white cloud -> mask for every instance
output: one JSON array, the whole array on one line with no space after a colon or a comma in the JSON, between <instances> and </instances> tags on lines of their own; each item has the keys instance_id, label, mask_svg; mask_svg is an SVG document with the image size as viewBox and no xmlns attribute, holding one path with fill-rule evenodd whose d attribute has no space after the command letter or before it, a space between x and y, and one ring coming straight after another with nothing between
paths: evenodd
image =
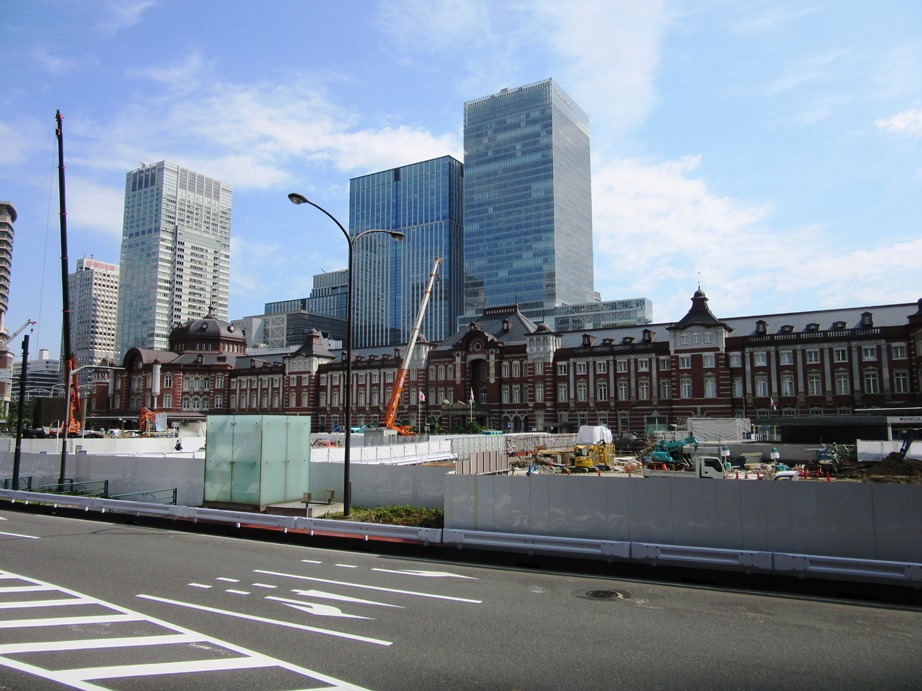
<instances>
[{"instance_id":1,"label":"white cloud","mask_svg":"<svg viewBox=\"0 0 922 691\"><path fill-rule=\"evenodd\" d=\"M121 238L123 218L122 214L125 188L108 186L89 180L85 177L76 175L72 173L68 173L66 193L68 226L75 234L87 232L104 236L105 240L119 242ZM99 245L99 238L94 238L91 243ZM117 256L114 261L118 261Z\"/></svg>"},{"instance_id":2,"label":"white cloud","mask_svg":"<svg viewBox=\"0 0 922 691\"><path fill-rule=\"evenodd\" d=\"M143 13L156 5L155 0L109 0L100 7L101 12L96 21L96 28L109 35L114 34L122 30L136 25L141 22Z\"/></svg>"},{"instance_id":3,"label":"white cloud","mask_svg":"<svg viewBox=\"0 0 922 691\"><path fill-rule=\"evenodd\" d=\"M857 246L832 241L825 229L816 225L784 229L771 226L771 206L717 195L700 175L701 159L694 156L670 161L619 159L604 162L593 171L593 189L596 285L604 300L646 296L653 300L655 321L678 320L688 309L690 296L700 282L717 314L725 316L800 309L806 293L814 309L847 305L918 301L918 286L904 280L922 266L922 239L866 239Z\"/></svg>"},{"instance_id":4,"label":"white cloud","mask_svg":"<svg viewBox=\"0 0 922 691\"><path fill-rule=\"evenodd\" d=\"M889 118L876 120L874 124L876 127L889 133L914 138L918 138L922 137L922 108L917 108L904 111Z\"/></svg>"},{"instance_id":5,"label":"white cloud","mask_svg":"<svg viewBox=\"0 0 922 691\"><path fill-rule=\"evenodd\" d=\"M562 3L556 0L536 0L526 3L499 3L476 0L448 3L433 3L426 0L411 0L397 4L386 2L378 3L377 19L383 35L419 69L427 69L422 57L435 53L450 57L456 67L457 90L466 101L509 87L553 77L590 115L594 126L622 131L640 123L655 103L654 79L659 63L660 43L674 16L661 0L639 3L628 0L584 0L578 3Z\"/></svg>"}]
</instances>

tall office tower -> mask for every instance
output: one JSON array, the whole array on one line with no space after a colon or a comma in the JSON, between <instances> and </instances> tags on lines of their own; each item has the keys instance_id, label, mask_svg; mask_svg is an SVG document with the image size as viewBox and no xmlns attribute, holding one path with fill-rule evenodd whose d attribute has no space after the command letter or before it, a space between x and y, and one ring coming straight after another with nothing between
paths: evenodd
<instances>
[{"instance_id":1,"label":"tall office tower","mask_svg":"<svg viewBox=\"0 0 922 691\"><path fill-rule=\"evenodd\" d=\"M2 329L5 322L5 316L8 308L13 242L14 231L13 226L17 218L16 210L10 202L0 201L0 329Z\"/></svg>"},{"instance_id":2,"label":"tall office tower","mask_svg":"<svg viewBox=\"0 0 922 691\"><path fill-rule=\"evenodd\" d=\"M594 302L589 117L551 78L467 102L464 107L464 322L479 315L485 307L517 304L526 315L539 317L554 306Z\"/></svg>"},{"instance_id":3,"label":"tall office tower","mask_svg":"<svg viewBox=\"0 0 922 691\"><path fill-rule=\"evenodd\" d=\"M117 350L121 357L132 347L167 350L169 332L178 323L212 314L216 319L227 320L229 284L232 189L230 185L165 161L153 164L144 164L127 174L126 181L120 268L121 272L118 303Z\"/></svg>"},{"instance_id":4,"label":"tall office tower","mask_svg":"<svg viewBox=\"0 0 922 691\"><path fill-rule=\"evenodd\" d=\"M348 289L348 269L340 269L313 275L313 286L309 297L306 301L304 309L313 313L346 320Z\"/></svg>"},{"instance_id":5,"label":"tall office tower","mask_svg":"<svg viewBox=\"0 0 922 691\"><path fill-rule=\"evenodd\" d=\"M115 356L119 282L119 266L89 258L82 258L77 261L75 272L68 275L69 285L73 347L77 366L99 364L104 358L111 359ZM91 374L87 370L86 374L88 380Z\"/></svg>"},{"instance_id":6,"label":"tall office tower","mask_svg":"<svg viewBox=\"0 0 922 691\"><path fill-rule=\"evenodd\" d=\"M359 348L407 343L410 338L436 257L441 257L440 277L434 284L420 332L430 341L440 341L455 332L462 305L463 255L463 165L451 155L351 179L350 184L350 230L353 237L366 230L379 229L403 232L406 238L399 242L383 233L360 238L355 244L354 307L354 345Z\"/></svg>"},{"instance_id":7,"label":"tall office tower","mask_svg":"<svg viewBox=\"0 0 922 691\"><path fill-rule=\"evenodd\" d=\"M17 217L17 213L12 203L0 200L0 413L5 417L8 413L12 389L11 385L14 354L8 350L9 336L5 323L8 305L10 282L13 239L14 232L13 227Z\"/></svg>"}]
</instances>

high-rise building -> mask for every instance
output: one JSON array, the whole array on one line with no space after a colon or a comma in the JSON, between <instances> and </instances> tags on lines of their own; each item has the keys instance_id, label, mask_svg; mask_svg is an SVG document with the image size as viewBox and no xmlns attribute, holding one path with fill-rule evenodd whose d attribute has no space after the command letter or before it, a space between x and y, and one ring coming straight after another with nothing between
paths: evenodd
<instances>
[{"instance_id":1,"label":"high-rise building","mask_svg":"<svg viewBox=\"0 0 922 691\"><path fill-rule=\"evenodd\" d=\"M313 285L310 296L306 301L304 309L313 313L345 320L347 311L348 285L348 269L340 269L313 275Z\"/></svg>"},{"instance_id":2,"label":"high-rise building","mask_svg":"<svg viewBox=\"0 0 922 691\"><path fill-rule=\"evenodd\" d=\"M111 359L115 356L119 282L119 266L89 258L82 258L77 261L75 272L69 274L69 287L73 349L77 366L98 365L104 359Z\"/></svg>"},{"instance_id":3,"label":"high-rise building","mask_svg":"<svg viewBox=\"0 0 922 691\"><path fill-rule=\"evenodd\" d=\"M467 102L464 107L464 323L482 313L484 308L517 304L525 315L539 319L555 306L589 303L595 301L593 265L589 117L551 78Z\"/></svg>"},{"instance_id":4,"label":"high-rise building","mask_svg":"<svg viewBox=\"0 0 922 691\"><path fill-rule=\"evenodd\" d=\"M0 329L5 322L5 317L8 307L11 271L13 240L14 232L13 225L18 217L15 209L11 202L0 201Z\"/></svg>"},{"instance_id":5,"label":"high-rise building","mask_svg":"<svg viewBox=\"0 0 922 691\"><path fill-rule=\"evenodd\" d=\"M123 355L132 347L167 350L169 333L176 324L208 315L227 320L229 286L232 189L230 185L166 161L144 165L127 173L121 250L117 345L118 354Z\"/></svg>"},{"instance_id":6,"label":"high-rise building","mask_svg":"<svg viewBox=\"0 0 922 691\"><path fill-rule=\"evenodd\" d=\"M397 242L385 234L375 234L363 238L354 245L354 345L360 348L406 343L410 338L436 256L442 260L421 327L421 333L430 341L441 340L455 331L462 304L463 258L463 165L451 156L442 157L355 178L350 181L350 231L353 237L367 230L379 229L404 232L404 240Z\"/></svg>"},{"instance_id":7,"label":"high-rise building","mask_svg":"<svg viewBox=\"0 0 922 691\"><path fill-rule=\"evenodd\" d=\"M14 233L13 226L18 216L12 203L0 200L0 413L5 417L8 412L11 395L12 370L14 359L13 355L8 349L9 340L5 322L8 305L11 269L13 238Z\"/></svg>"}]
</instances>

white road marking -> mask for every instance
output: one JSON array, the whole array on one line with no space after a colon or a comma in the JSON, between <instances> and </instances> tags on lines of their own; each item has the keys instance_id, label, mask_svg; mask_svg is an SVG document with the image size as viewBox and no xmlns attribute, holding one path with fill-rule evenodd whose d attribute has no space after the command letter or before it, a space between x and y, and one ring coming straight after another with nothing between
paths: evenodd
<instances>
[{"instance_id":1,"label":"white road marking","mask_svg":"<svg viewBox=\"0 0 922 691\"><path fill-rule=\"evenodd\" d=\"M270 584L258 583L253 583L252 586L255 587L270 589L277 589L278 586Z\"/></svg>"},{"instance_id":2,"label":"white road marking","mask_svg":"<svg viewBox=\"0 0 922 691\"><path fill-rule=\"evenodd\" d=\"M298 590L296 589L291 592L308 597L327 599L353 603L404 609L403 606L351 597L317 590Z\"/></svg>"},{"instance_id":3,"label":"white road marking","mask_svg":"<svg viewBox=\"0 0 922 691\"><path fill-rule=\"evenodd\" d=\"M28 628L58 626L69 626L85 624L102 624L126 622L143 621L144 617L134 614L116 614L110 615L82 616L18 620L4 621L0 622L0 629Z\"/></svg>"},{"instance_id":4,"label":"white road marking","mask_svg":"<svg viewBox=\"0 0 922 691\"><path fill-rule=\"evenodd\" d=\"M264 623L316 633L384 646L391 646L392 642L383 640L329 630L288 622L214 608L201 605L141 594L136 597L189 608Z\"/></svg>"},{"instance_id":5,"label":"white road marking","mask_svg":"<svg viewBox=\"0 0 922 691\"><path fill-rule=\"evenodd\" d=\"M301 559L302 563L318 564L322 564L324 562L315 560Z\"/></svg>"},{"instance_id":6,"label":"white road marking","mask_svg":"<svg viewBox=\"0 0 922 691\"><path fill-rule=\"evenodd\" d=\"M18 593L48 591L58 590L52 586L38 585L32 585L30 586L12 586L0 587L0 594L13 593Z\"/></svg>"},{"instance_id":7,"label":"white road marking","mask_svg":"<svg viewBox=\"0 0 922 691\"><path fill-rule=\"evenodd\" d=\"M247 669L271 667L275 666L275 659L256 655L251 656L227 659L202 660L189 662L173 662L116 666L64 670L58 673L60 679L66 683L80 682L97 679L123 678L154 675Z\"/></svg>"},{"instance_id":8,"label":"white road marking","mask_svg":"<svg viewBox=\"0 0 922 691\"><path fill-rule=\"evenodd\" d=\"M328 579L316 578L295 574L291 574L262 570L254 570L258 573L277 576L344 586L400 594L467 603L476 604L482 604L482 601L478 600L450 596L388 588L370 585L345 582Z\"/></svg>"},{"instance_id":9,"label":"white road marking","mask_svg":"<svg viewBox=\"0 0 922 691\"><path fill-rule=\"evenodd\" d=\"M221 581L233 583L235 583L239 582L239 579L230 578L226 577L217 577L216 580Z\"/></svg>"},{"instance_id":10,"label":"white road marking","mask_svg":"<svg viewBox=\"0 0 922 691\"><path fill-rule=\"evenodd\" d=\"M16 537L20 538L35 539L39 539L39 537L31 535L20 534L5 532L0 532L0 536Z\"/></svg>"},{"instance_id":11,"label":"white road marking","mask_svg":"<svg viewBox=\"0 0 922 691\"><path fill-rule=\"evenodd\" d=\"M0 621L0 629L32 628L42 625L55 625L92 623L109 623L116 620L144 622L170 632L158 635L8 643L0 643L0 667L21 671L43 679L81 689L101 688L87 680L189 673L221 672L227 670L271 667L285 670L313 680L304 687L315 688L317 682L336 690L367 691L362 688L333 677L267 656L261 653L195 632L83 594L26 577L0 570L0 580L17 580L38 585L31 588L10 588L6 592L54 591L71 599L61 599L60 604L88 604L107 609L117 615L64 619ZM204 649L223 650L225 657L195 661L178 661L155 664L122 665L71 669L47 669L28 663L28 655L34 653L73 651L89 651L88 656L95 650L170 645L189 645ZM52 600L36 600L31 602L5 603L11 605L43 607ZM10 659L10 655L18 655L21 659ZM225 653L235 653L234 657L227 657Z\"/></svg>"},{"instance_id":12,"label":"white road marking","mask_svg":"<svg viewBox=\"0 0 922 691\"><path fill-rule=\"evenodd\" d=\"M357 619L372 619L369 617L347 614L338 608L328 605L323 605L273 596L268 596L266 599L280 602L285 605L306 613L317 616Z\"/></svg>"},{"instance_id":13,"label":"white road marking","mask_svg":"<svg viewBox=\"0 0 922 691\"><path fill-rule=\"evenodd\" d=\"M402 575L408 575L432 578L455 578L473 580L480 580L476 577L468 576L441 571L413 570L408 569L400 570L394 570L379 568L373 568L370 570L385 573L390 573Z\"/></svg>"},{"instance_id":14,"label":"white road marking","mask_svg":"<svg viewBox=\"0 0 922 691\"><path fill-rule=\"evenodd\" d=\"M352 565L346 564L337 563L336 566L342 568L353 568L351 569L359 568L356 565Z\"/></svg>"},{"instance_id":15,"label":"white road marking","mask_svg":"<svg viewBox=\"0 0 922 691\"><path fill-rule=\"evenodd\" d=\"M182 634L158 635L153 636L54 641L46 641L35 643L23 643L0 645L0 655L8 655L33 652L59 652L83 650L119 648L206 642L208 639L198 634Z\"/></svg>"},{"instance_id":16,"label":"white road marking","mask_svg":"<svg viewBox=\"0 0 922 691\"><path fill-rule=\"evenodd\" d=\"M224 591L230 594L247 595L252 594L248 591L246 591L234 589L228 589Z\"/></svg>"},{"instance_id":17,"label":"white road marking","mask_svg":"<svg viewBox=\"0 0 922 691\"><path fill-rule=\"evenodd\" d=\"M193 583L195 582L187 584L191 587L199 588L204 589L211 589L213 586L205 584L195 583Z\"/></svg>"},{"instance_id":18,"label":"white road marking","mask_svg":"<svg viewBox=\"0 0 922 691\"><path fill-rule=\"evenodd\" d=\"M0 603L0 610L5 609L13 609L66 606L95 604L95 601L83 598L67 598L69 599L57 598L59 599L39 600Z\"/></svg>"}]
</instances>

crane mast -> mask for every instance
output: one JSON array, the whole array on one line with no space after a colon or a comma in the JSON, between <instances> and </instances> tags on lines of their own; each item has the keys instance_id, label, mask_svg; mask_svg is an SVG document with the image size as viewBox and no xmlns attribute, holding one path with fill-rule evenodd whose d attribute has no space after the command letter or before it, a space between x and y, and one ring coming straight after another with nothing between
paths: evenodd
<instances>
[{"instance_id":1,"label":"crane mast","mask_svg":"<svg viewBox=\"0 0 922 691\"><path fill-rule=\"evenodd\" d=\"M397 374L389 401L385 410L385 414L382 422L385 427L397 430L399 434L408 435L414 434L409 426L395 426L394 421L407 375L409 363L416 345L421 325L431 294L438 267L442 260L436 256L427 284L405 354Z\"/></svg>"}]
</instances>

